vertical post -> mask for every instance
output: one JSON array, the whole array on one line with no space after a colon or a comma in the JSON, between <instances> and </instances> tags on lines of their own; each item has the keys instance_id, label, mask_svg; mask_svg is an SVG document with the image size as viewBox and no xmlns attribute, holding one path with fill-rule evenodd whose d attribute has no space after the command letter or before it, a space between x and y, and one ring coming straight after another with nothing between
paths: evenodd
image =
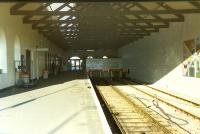
<instances>
[{"instance_id":1,"label":"vertical post","mask_svg":"<svg viewBox=\"0 0 200 134\"><path fill-rule=\"evenodd\" d=\"M197 69L197 57L196 59L197 56L196 51L196 47L197 43L196 45L197 40L195 38L195 52L193 56L194 56L194 77L196 77Z\"/></svg>"},{"instance_id":2,"label":"vertical post","mask_svg":"<svg viewBox=\"0 0 200 134\"><path fill-rule=\"evenodd\" d=\"M98 71L100 72L100 79L102 76L102 70Z\"/></svg>"},{"instance_id":3,"label":"vertical post","mask_svg":"<svg viewBox=\"0 0 200 134\"><path fill-rule=\"evenodd\" d=\"M37 75L37 79L39 79L39 57L37 48L38 48L36 45L36 66L37 64L36 69Z\"/></svg>"},{"instance_id":4,"label":"vertical post","mask_svg":"<svg viewBox=\"0 0 200 134\"><path fill-rule=\"evenodd\" d=\"M111 70L110 73L111 79L112 81L113 74Z\"/></svg>"}]
</instances>

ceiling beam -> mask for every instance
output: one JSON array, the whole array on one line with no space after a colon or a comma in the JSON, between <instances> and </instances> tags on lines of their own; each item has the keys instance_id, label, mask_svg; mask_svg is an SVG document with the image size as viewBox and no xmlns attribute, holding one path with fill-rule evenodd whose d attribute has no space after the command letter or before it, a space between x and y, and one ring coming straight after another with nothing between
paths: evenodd
<instances>
[{"instance_id":1,"label":"ceiling beam","mask_svg":"<svg viewBox=\"0 0 200 134\"><path fill-rule=\"evenodd\" d=\"M98 29L104 28L105 28L105 29L109 27L110 28L123 29L127 29L142 28L167 28L170 26L168 25L150 25L152 26L146 25L139 25L125 26L126 25L120 26L116 26L110 25L104 24L106 25L102 24L101 23L101 28ZM36 27L39 29L43 31L47 30L49 31L64 30L70 29L71 28L57 27L44 27L40 26L42 27ZM87 26L82 25L76 29L79 29L79 31L82 27L83 29L86 28L84 29L88 28L90 29L91 27L95 29L95 27L89 26L91 25Z\"/></svg>"},{"instance_id":2,"label":"ceiling beam","mask_svg":"<svg viewBox=\"0 0 200 134\"><path fill-rule=\"evenodd\" d=\"M159 1L173 2L182 1L180 2L185 1L189 1L187 0L51 0L52 3L53 2L161 2ZM49 2L50 0L1 0L1 2L41 2L41 3L45 2ZM195 0L189 0L192 1L197 1Z\"/></svg>"},{"instance_id":3,"label":"ceiling beam","mask_svg":"<svg viewBox=\"0 0 200 134\"><path fill-rule=\"evenodd\" d=\"M15 12L16 11L27 4L26 2L20 2L22 3L18 3L14 5L10 8L10 12Z\"/></svg>"},{"instance_id":4,"label":"ceiling beam","mask_svg":"<svg viewBox=\"0 0 200 134\"><path fill-rule=\"evenodd\" d=\"M136 23L140 23L147 22L151 23L156 22L180 22L184 21L184 18L168 18L160 20L156 19L131 19L125 18L124 21L120 21L120 22L133 23L133 22ZM36 23L39 24L47 24L45 23L51 24L55 24L59 23L60 24L72 22L72 23L74 22L78 22L82 21L80 22L88 21L87 19L71 20L32 20L28 19L30 20L24 20L23 23L30 24ZM112 19L108 19L105 21L112 21Z\"/></svg>"},{"instance_id":5,"label":"ceiling beam","mask_svg":"<svg viewBox=\"0 0 200 134\"><path fill-rule=\"evenodd\" d=\"M67 15L72 16L72 15L77 17L80 16L116 16L133 15L151 15L168 14L187 14L196 13L200 13L200 10L198 9L170 9L168 10L147 10L145 11L141 10L129 11L116 11L111 10L109 11L100 11L96 12L90 11L71 11L37 11L19 10L11 10L11 15L33 15L37 16L42 15L46 15L55 16L60 15L64 16Z\"/></svg>"}]
</instances>

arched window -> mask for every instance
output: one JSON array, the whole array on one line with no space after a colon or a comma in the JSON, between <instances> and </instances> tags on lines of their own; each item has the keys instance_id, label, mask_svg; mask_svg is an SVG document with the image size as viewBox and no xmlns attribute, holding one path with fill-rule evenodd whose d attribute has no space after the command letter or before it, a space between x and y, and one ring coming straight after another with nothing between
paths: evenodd
<instances>
[{"instance_id":1,"label":"arched window","mask_svg":"<svg viewBox=\"0 0 200 134\"><path fill-rule=\"evenodd\" d=\"M93 57L92 56L88 56L87 59L93 59Z\"/></svg>"},{"instance_id":2,"label":"arched window","mask_svg":"<svg viewBox=\"0 0 200 134\"><path fill-rule=\"evenodd\" d=\"M78 70L82 70L82 62L83 62L79 57L75 56L74 56L70 58L71 70L74 71Z\"/></svg>"},{"instance_id":3,"label":"arched window","mask_svg":"<svg viewBox=\"0 0 200 134\"><path fill-rule=\"evenodd\" d=\"M7 53L6 38L5 31L1 30L0 31L0 68L2 73L7 73Z\"/></svg>"},{"instance_id":4,"label":"arched window","mask_svg":"<svg viewBox=\"0 0 200 134\"><path fill-rule=\"evenodd\" d=\"M109 58L106 56L101 57L104 59L105 59Z\"/></svg>"},{"instance_id":5,"label":"arched window","mask_svg":"<svg viewBox=\"0 0 200 134\"><path fill-rule=\"evenodd\" d=\"M75 56L74 56L70 58L71 60L74 59L81 59L79 57Z\"/></svg>"},{"instance_id":6,"label":"arched window","mask_svg":"<svg viewBox=\"0 0 200 134\"><path fill-rule=\"evenodd\" d=\"M20 44L20 40L18 36L16 36L14 42L14 54L15 66L16 70L18 70L18 66L20 66L20 61L21 51Z\"/></svg>"}]
</instances>

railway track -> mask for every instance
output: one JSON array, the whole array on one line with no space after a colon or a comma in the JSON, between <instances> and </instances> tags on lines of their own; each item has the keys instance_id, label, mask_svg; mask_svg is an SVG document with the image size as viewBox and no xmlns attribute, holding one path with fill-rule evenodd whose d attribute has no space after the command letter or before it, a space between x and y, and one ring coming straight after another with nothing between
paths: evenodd
<instances>
[{"instance_id":1,"label":"railway track","mask_svg":"<svg viewBox=\"0 0 200 134\"><path fill-rule=\"evenodd\" d=\"M109 83L104 81L103 83L101 80L101 84L96 83L96 87L112 115L115 121L123 134L183 134L187 133L186 131L177 129L172 125L164 118L152 110L148 108L136 98L131 98L131 99L128 97L117 88L113 86Z\"/></svg>"},{"instance_id":2,"label":"railway track","mask_svg":"<svg viewBox=\"0 0 200 134\"><path fill-rule=\"evenodd\" d=\"M195 119L200 120L200 104L183 98L173 95L169 93L167 93L161 90L144 85L136 85L141 83L135 83L131 81L123 80L123 82L136 90L145 94L153 98L157 97L156 98L157 100L166 104L169 106L174 108L194 118Z\"/></svg>"},{"instance_id":3,"label":"railway track","mask_svg":"<svg viewBox=\"0 0 200 134\"><path fill-rule=\"evenodd\" d=\"M178 99L187 103L189 103L189 105L194 105L192 106L200 107L200 103L195 102L184 98L173 94L168 92L166 92L162 90L149 86L145 84L143 84L140 82L135 82L128 80L123 80L130 84L136 84L134 83L140 84L150 89L159 93L163 93L164 94Z\"/></svg>"}]
</instances>

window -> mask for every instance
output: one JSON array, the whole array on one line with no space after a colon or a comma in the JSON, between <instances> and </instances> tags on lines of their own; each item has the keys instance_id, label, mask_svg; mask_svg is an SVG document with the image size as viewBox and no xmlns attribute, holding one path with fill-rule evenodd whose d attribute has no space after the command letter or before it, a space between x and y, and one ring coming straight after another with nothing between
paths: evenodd
<instances>
[{"instance_id":1,"label":"window","mask_svg":"<svg viewBox=\"0 0 200 134\"><path fill-rule=\"evenodd\" d=\"M101 57L104 59L105 59L109 58L106 56Z\"/></svg>"},{"instance_id":2,"label":"window","mask_svg":"<svg viewBox=\"0 0 200 134\"><path fill-rule=\"evenodd\" d=\"M70 58L72 60L77 59L81 59L79 57L75 56L74 56Z\"/></svg>"},{"instance_id":3,"label":"window","mask_svg":"<svg viewBox=\"0 0 200 134\"><path fill-rule=\"evenodd\" d=\"M7 73L7 51L6 42L6 38L5 31L1 30L0 31L0 68L2 72L3 73Z\"/></svg>"},{"instance_id":4,"label":"window","mask_svg":"<svg viewBox=\"0 0 200 134\"><path fill-rule=\"evenodd\" d=\"M92 56L88 56L87 59L93 59L93 57Z\"/></svg>"},{"instance_id":5,"label":"window","mask_svg":"<svg viewBox=\"0 0 200 134\"><path fill-rule=\"evenodd\" d=\"M16 36L14 42L14 53L15 67L16 71L18 71L18 66L20 66L20 61L21 51L20 44L20 40L18 36Z\"/></svg>"},{"instance_id":6,"label":"window","mask_svg":"<svg viewBox=\"0 0 200 134\"><path fill-rule=\"evenodd\" d=\"M71 70L74 71L78 70L82 70L82 62L83 62L79 57L75 56L74 56L70 58ZM69 62L69 61L68 60L68 62Z\"/></svg>"}]
</instances>

